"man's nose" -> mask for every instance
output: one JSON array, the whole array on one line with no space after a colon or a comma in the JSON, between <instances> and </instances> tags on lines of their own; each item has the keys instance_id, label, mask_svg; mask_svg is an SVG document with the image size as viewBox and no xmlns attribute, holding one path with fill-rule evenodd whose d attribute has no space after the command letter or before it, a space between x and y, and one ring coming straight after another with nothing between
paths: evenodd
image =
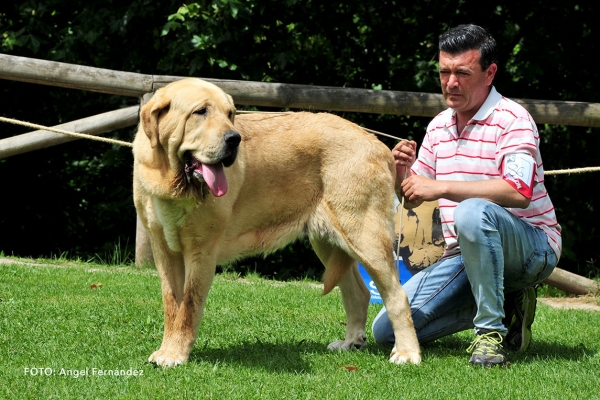
<instances>
[{"instance_id":1,"label":"man's nose","mask_svg":"<svg viewBox=\"0 0 600 400\"><path fill-rule=\"evenodd\" d=\"M458 85L458 80L456 75L454 74L450 74L447 85L450 88L457 87Z\"/></svg>"}]
</instances>

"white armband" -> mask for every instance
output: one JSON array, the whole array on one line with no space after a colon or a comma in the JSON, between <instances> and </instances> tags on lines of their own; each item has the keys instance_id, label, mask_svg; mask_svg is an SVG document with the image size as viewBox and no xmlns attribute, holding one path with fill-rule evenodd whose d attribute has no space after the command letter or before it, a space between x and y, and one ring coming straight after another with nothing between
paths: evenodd
<instances>
[{"instance_id":1,"label":"white armband","mask_svg":"<svg viewBox=\"0 0 600 400\"><path fill-rule=\"evenodd\" d=\"M525 197L531 199L533 191L535 171L537 166L533 157L527 153L513 153L505 155L502 168L502 178L506 181Z\"/></svg>"}]
</instances>

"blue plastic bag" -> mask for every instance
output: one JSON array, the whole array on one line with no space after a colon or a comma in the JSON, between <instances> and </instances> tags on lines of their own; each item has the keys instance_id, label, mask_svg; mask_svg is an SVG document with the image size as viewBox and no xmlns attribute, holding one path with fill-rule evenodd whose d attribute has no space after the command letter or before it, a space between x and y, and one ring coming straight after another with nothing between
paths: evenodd
<instances>
[{"instance_id":1,"label":"blue plastic bag","mask_svg":"<svg viewBox=\"0 0 600 400\"><path fill-rule=\"evenodd\" d=\"M370 303L372 304L383 303L382 299L377 289L375 284L371 278L362 264L358 263L359 272L371 294ZM412 275L408 270L402 260L395 261L399 274L401 284L405 284L412 276Z\"/></svg>"}]
</instances>

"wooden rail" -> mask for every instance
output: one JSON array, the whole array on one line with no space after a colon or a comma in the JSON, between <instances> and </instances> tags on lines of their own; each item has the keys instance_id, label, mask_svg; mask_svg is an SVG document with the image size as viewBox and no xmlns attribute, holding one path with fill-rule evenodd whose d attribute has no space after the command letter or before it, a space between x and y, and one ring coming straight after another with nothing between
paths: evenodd
<instances>
[{"instance_id":1,"label":"wooden rail","mask_svg":"<svg viewBox=\"0 0 600 400\"><path fill-rule=\"evenodd\" d=\"M600 295L600 285L595 281L559 268L555 268L552 273L543 283L557 288L572 294L583 295L591 294L596 296Z\"/></svg>"},{"instance_id":2,"label":"wooden rail","mask_svg":"<svg viewBox=\"0 0 600 400\"><path fill-rule=\"evenodd\" d=\"M202 78L219 86L233 97L235 104L311 110L322 110L433 117L447 107L441 94L348 88L213 79ZM0 78L120 95L139 97L182 77L150 75L97 68L0 54ZM600 104L582 102L514 99L529 111L537 123L595 127L600 127Z\"/></svg>"}]
</instances>

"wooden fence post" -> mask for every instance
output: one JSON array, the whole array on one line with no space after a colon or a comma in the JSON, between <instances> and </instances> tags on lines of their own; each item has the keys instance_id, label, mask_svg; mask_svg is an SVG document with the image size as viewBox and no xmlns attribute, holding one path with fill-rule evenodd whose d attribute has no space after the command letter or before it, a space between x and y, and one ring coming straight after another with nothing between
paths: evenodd
<instances>
[{"instance_id":1,"label":"wooden fence post","mask_svg":"<svg viewBox=\"0 0 600 400\"><path fill-rule=\"evenodd\" d=\"M154 261L151 244L151 241L147 231L144 226L138 214L137 216L136 225L136 239L135 262L136 266L141 267L143 266L154 265ZM147 93L141 98L140 107L140 112L143 105L149 100L153 93Z\"/></svg>"}]
</instances>

